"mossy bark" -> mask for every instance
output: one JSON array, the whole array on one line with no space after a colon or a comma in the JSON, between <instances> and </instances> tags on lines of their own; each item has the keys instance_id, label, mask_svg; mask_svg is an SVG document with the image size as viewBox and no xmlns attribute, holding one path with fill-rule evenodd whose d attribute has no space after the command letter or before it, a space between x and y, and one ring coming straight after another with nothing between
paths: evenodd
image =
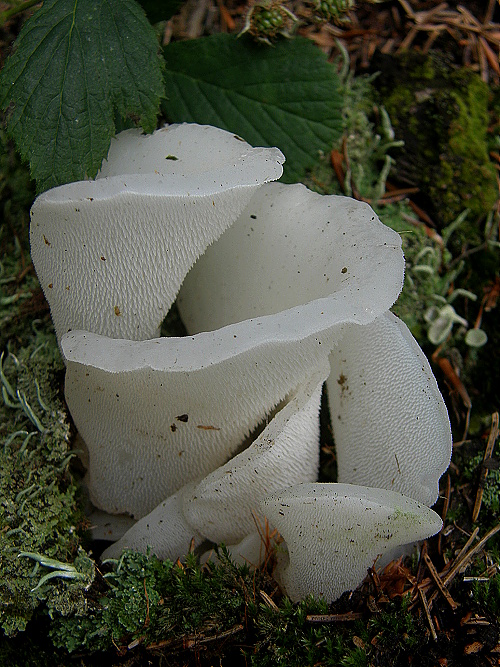
<instances>
[{"instance_id":1,"label":"mossy bark","mask_svg":"<svg viewBox=\"0 0 500 667\"><path fill-rule=\"evenodd\" d=\"M478 221L485 216L495 203L498 196L495 171L488 154L489 89L476 73L466 68L452 68L443 58L432 54L427 56L412 52L398 57L381 56L375 65L382 73L376 81L382 100L391 118L397 138L405 140L405 146L398 160L398 176L413 185L417 185L428 197L425 206L431 216L445 226L451 223L465 208L470 211L465 223L458 232L458 237L472 245L483 241Z\"/></svg>"}]
</instances>

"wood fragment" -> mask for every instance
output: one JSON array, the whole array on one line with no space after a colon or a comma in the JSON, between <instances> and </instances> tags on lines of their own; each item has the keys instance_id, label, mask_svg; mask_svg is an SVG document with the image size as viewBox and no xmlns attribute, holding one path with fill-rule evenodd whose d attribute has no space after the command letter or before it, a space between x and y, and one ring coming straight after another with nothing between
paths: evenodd
<instances>
[{"instance_id":1,"label":"wood fragment","mask_svg":"<svg viewBox=\"0 0 500 667\"><path fill-rule=\"evenodd\" d=\"M411 18L415 18L415 13L407 0L399 0L399 2L405 11L407 15Z\"/></svg>"},{"instance_id":2,"label":"wood fragment","mask_svg":"<svg viewBox=\"0 0 500 667\"><path fill-rule=\"evenodd\" d=\"M311 623L332 623L349 622L361 619L364 615L362 613L354 612L345 612L347 613L333 614L311 614L306 616L306 622Z\"/></svg>"},{"instance_id":3,"label":"wood fragment","mask_svg":"<svg viewBox=\"0 0 500 667\"><path fill-rule=\"evenodd\" d=\"M479 21L473 16L469 10L464 7L458 4L457 9L460 13L465 19L465 20L469 22L469 25L477 27L478 29L482 29Z\"/></svg>"},{"instance_id":4,"label":"wood fragment","mask_svg":"<svg viewBox=\"0 0 500 667\"><path fill-rule=\"evenodd\" d=\"M479 528L477 527L469 537L466 543L459 552L453 561L448 562L444 570L439 575L441 580L446 587L457 573L454 570L457 564L467 552L470 546L476 538L479 532ZM431 608L433 603L439 592L434 591L430 598L429 603ZM445 579L451 572L451 578L449 581ZM460 530L459 526L454 526Z\"/></svg>"},{"instance_id":5,"label":"wood fragment","mask_svg":"<svg viewBox=\"0 0 500 667\"><path fill-rule=\"evenodd\" d=\"M217 2L221 18L222 24L230 31L234 31L236 28L236 23L228 10L223 3L222 0L218 0Z\"/></svg>"},{"instance_id":6,"label":"wood fragment","mask_svg":"<svg viewBox=\"0 0 500 667\"><path fill-rule=\"evenodd\" d=\"M437 30L432 30L430 34L425 43L422 50L423 53L427 54L432 47L437 38L441 35L441 32Z\"/></svg>"},{"instance_id":7,"label":"wood fragment","mask_svg":"<svg viewBox=\"0 0 500 667\"><path fill-rule=\"evenodd\" d=\"M424 555L424 560L433 580L441 593L453 611L457 609L459 605L455 602L446 587L443 583L428 554L426 552Z\"/></svg>"},{"instance_id":8,"label":"wood fragment","mask_svg":"<svg viewBox=\"0 0 500 667\"><path fill-rule=\"evenodd\" d=\"M461 625L470 625L474 626L478 625L483 626L488 626L492 624L484 617L480 617L476 615L476 616L468 618L468 619L462 622L461 620Z\"/></svg>"},{"instance_id":9,"label":"wood fragment","mask_svg":"<svg viewBox=\"0 0 500 667\"><path fill-rule=\"evenodd\" d=\"M343 154L339 151L333 149L330 154L330 158L331 164L334 170L338 181L342 189L344 189L345 177L345 171L343 166L344 160Z\"/></svg>"},{"instance_id":10,"label":"wood fragment","mask_svg":"<svg viewBox=\"0 0 500 667\"><path fill-rule=\"evenodd\" d=\"M415 212L419 219L431 227L436 228L435 224L428 214L420 207L410 200L408 203L411 209Z\"/></svg>"},{"instance_id":11,"label":"wood fragment","mask_svg":"<svg viewBox=\"0 0 500 667\"><path fill-rule=\"evenodd\" d=\"M269 595L264 591L260 589L260 595L262 599L266 605L267 606L277 612L279 612L279 608Z\"/></svg>"},{"instance_id":12,"label":"wood fragment","mask_svg":"<svg viewBox=\"0 0 500 667\"><path fill-rule=\"evenodd\" d=\"M498 437L499 429L499 413L495 412L492 416L492 423L488 439L483 458L483 463L480 474L477 492L474 506L472 514L472 520L474 524L477 520L480 512L484 491L484 487L488 473L488 469L487 462L491 459L496 441Z\"/></svg>"},{"instance_id":13,"label":"wood fragment","mask_svg":"<svg viewBox=\"0 0 500 667\"><path fill-rule=\"evenodd\" d=\"M451 477L449 472L446 477L446 487L442 512L441 517L443 521L443 528L448 511L450 503L451 491ZM442 554L442 543L443 529L439 532L438 539L438 543L437 548L440 555Z\"/></svg>"},{"instance_id":14,"label":"wood fragment","mask_svg":"<svg viewBox=\"0 0 500 667\"><path fill-rule=\"evenodd\" d=\"M481 44L477 47L477 53L478 57L482 81L488 84L488 61L487 56Z\"/></svg>"},{"instance_id":15,"label":"wood fragment","mask_svg":"<svg viewBox=\"0 0 500 667\"><path fill-rule=\"evenodd\" d=\"M427 619L433 640L437 642L437 634L430 612L429 606L424 591L419 587L418 591L421 602Z\"/></svg>"},{"instance_id":16,"label":"wood fragment","mask_svg":"<svg viewBox=\"0 0 500 667\"><path fill-rule=\"evenodd\" d=\"M480 46L483 50L489 65L498 74L500 74L500 66L498 61L498 57L489 46L485 38L480 35L479 42Z\"/></svg>"},{"instance_id":17,"label":"wood fragment","mask_svg":"<svg viewBox=\"0 0 500 667\"><path fill-rule=\"evenodd\" d=\"M405 38L401 43L397 51L398 54L406 50L410 47L417 35L418 31L417 27L413 27L409 32Z\"/></svg>"},{"instance_id":18,"label":"wood fragment","mask_svg":"<svg viewBox=\"0 0 500 667\"><path fill-rule=\"evenodd\" d=\"M167 648L173 649L178 648L183 649L183 650L196 648L199 646L226 639L244 630L244 626L242 624L238 624L225 631L212 635L197 634L184 636L179 638L172 638L147 645L147 650L155 650Z\"/></svg>"},{"instance_id":19,"label":"wood fragment","mask_svg":"<svg viewBox=\"0 0 500 667\"><path fill-rule=\"evenodd\" d=\"M488 5L483 22L485 24L487 24L491 22L493 18L495 6L495 0L489 0Z\"/></svg>"},{"instance_id":20,"label":"wood fragment","mask_svg":"<svg viewBox=\"0 0 500 667\"><path fill-rule=\"evenodd\" d=\"M473 654L477 653L482 650L484 646L481 642L477 641L476 641L469 644L464 647L464 653L467 655Z\"/></svg>"},{"instance_id":21,"label":"wood fragment","mask_svg":"<svg viewBox=\"0 0 500 667\"><path fill-rule=\"evenodd\" d=\"M434 360L439 366L449 382L458 393L462 399L464 406L468 409L472 408L472 403L467 391L448 358L444 357L437 357Z\"/></svg>"},{"instance_id":22,"label":"wood fragment","mask_svg":"<svg viewBox=\"0 0 500 667\"><path fill-rule=\"evenodd\" d=\"M477 527L455 560L452 566L441 579L444 585L448 586L458 573L468 565L476 553L480 551L491 537L500 531L500 523L493 528L473 547L469 549L470 545L477 535L479 531ZM430 606L438 594L436 590L429 599Z\"/></svg>"}]
</instances>

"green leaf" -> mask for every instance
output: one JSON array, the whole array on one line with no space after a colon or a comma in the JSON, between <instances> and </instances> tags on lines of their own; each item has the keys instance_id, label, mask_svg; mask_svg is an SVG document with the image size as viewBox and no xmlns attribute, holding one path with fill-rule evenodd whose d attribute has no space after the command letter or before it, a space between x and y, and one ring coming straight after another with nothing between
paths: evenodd
<instances>
[{"instance_id":1,"label":"green leaf","mask_svg":"<svg viewBox=\"0 0 500 667\"><path fill-rule=\"evenodd\" d=\"M162 103L162 109L172 122L192 122L215 125L239 135L253 145L280 147L287 158L284 181L300 180L307 168L316 162L319 150L328 151L341 132L341 100L338 90L338 78L334 67L313 43L305 39L282 40L272 48L228 35L221 34L199 39L169 44L164 50L166 65L166 98Z\"/></svg>"},{"instance_id":2,"label":"green leaf","mask_svg":"<svg viewBox=\"0 0 500 667\"><path fill-rule=\"evenodd\" d=\"M0 106L5 109L10 105L8 129L23 159L28 161L39 192L66 182L95 176L109 148L111 138L115 133L114 114L122 118L130 117L147 131L154 130L161 96L163 92L162 65L154 32L139 5L133 0L47 0L23 27L16 43L16 50L8 60L0 76Z\"/></svg>"}]
</instances>

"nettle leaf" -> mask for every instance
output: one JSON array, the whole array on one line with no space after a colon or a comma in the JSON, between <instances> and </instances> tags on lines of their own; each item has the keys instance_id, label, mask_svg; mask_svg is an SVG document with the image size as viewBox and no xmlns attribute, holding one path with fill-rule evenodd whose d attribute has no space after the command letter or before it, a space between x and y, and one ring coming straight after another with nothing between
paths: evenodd
<instances>
[{"instance_id":1,"label":"nettle leaf","mask_svg":"<svg viewBox=\"0 0 500 667\"><path fill-rule=\"evenodd\" d=\"M166 65L166 98L162 103L163 113L173 122L194 122L214 125L239 135L252 145L280 147L287 159L283 181L295 181L303 177L306 168L317 162L318 151L330 150L332 143L341 133L341 101L335 67L329 63L323 53L308 40L301 38L280 41L273 48L225 34L169 44L164 50Z\"/></svg>"},{"instance_id":2,"label":"nettle leaf","mask_svg":"<svg viewBox=\"0 0 500 667\"><path fill-rule=\"evenodd\" d=\"M140 6L133 0L46 0L41 8L24 24L16 43L16 49L7 62L0 76L0 106L9 109L8 129L23 159L28 161L39 192L67 182L95 176L109 148L111 138L115 133L114 117L131 118L147 132L155 128L160 99L163 94L162 61L159 56L157 39Z\"/></svg>"}]
</instances>

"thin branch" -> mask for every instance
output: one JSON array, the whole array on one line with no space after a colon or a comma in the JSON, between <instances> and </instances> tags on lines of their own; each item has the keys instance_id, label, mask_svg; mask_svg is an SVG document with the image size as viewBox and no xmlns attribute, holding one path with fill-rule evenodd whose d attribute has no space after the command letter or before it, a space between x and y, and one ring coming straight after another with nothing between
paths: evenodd
<instances>
[{"instance_id":1,"label":"thin branch","mask_svg":"<svg viewBox=\"0 0 500 667\"><path fill-rule=\"evenodd\" d=\"M494 447L499 431L499 413L495 412L492 416L492 423L490 432L483 459L475 502L472 514L472 520L474 524L476 522L480 512L484 491L484 487L488 473L488 468L487 463L491 458L493 453Z\"/></svg>"}]
</instances>

